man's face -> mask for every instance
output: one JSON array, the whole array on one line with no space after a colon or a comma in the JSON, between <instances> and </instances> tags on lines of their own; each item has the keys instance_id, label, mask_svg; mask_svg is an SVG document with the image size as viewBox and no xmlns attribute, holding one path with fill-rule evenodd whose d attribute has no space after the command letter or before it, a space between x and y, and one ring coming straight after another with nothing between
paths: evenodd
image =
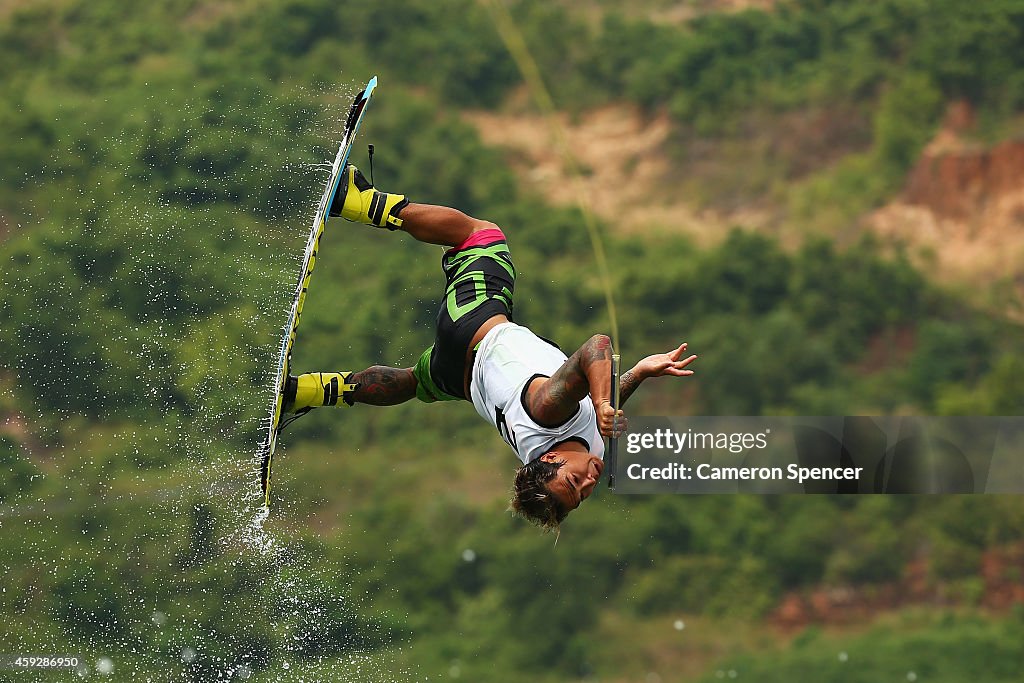
<instances>
[{"instance_id":1,"label":"man's face","mask_svg":"<svg viewBox=\"0 0 1024 683\"><path fill-rule=\"evenodd\" d=\"M565 461L553 479L546 483L548 489L566 510L573 510L592 493L603 470L603 461L587 452L573 450L567 451L554 450L544 454L540 459L551 462Z\"/></svg>"}]
</instances>

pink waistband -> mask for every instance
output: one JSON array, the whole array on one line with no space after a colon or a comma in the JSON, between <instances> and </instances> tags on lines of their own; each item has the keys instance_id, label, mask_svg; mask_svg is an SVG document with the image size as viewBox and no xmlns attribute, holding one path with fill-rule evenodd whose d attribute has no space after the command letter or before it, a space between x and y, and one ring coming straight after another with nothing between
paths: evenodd
<instances>
[{"instance_id":1,"label":"pink waistband","mask_svg":"<svg viewBox=\"0 0 1024 683\"><path fill-rule=\"evenodd\" d=\"M506 239L504 234L499 228L488 228L476 232L469 236L465 241L454 248L456 250L461 250L467 248L478 246Z\"/></svg>"}]
</instances>

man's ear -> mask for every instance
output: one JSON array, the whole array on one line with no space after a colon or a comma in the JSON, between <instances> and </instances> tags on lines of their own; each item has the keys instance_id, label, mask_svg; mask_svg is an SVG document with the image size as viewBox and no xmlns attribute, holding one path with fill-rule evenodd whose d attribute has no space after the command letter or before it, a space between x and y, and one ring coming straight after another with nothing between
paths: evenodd
<instances>
[{"instance_id":1,"label":"man's ear","mask_svg":"<svg viewBox=\"0 0 1024 683\"><path fill-rule=\"evenodd\" d=\"M546 452L538 459L545 462L556 463L560 461L558 454L551 452Z\"/></svg>"}]
</instances>

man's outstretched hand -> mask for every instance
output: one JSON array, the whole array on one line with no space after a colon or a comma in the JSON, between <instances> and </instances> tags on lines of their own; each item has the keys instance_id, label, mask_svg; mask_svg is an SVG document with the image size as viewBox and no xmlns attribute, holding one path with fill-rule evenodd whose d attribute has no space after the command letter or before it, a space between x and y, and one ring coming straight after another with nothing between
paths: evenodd
<instances>
[{"instance_id":1,"label":"man's outstretched hand","mask_svg":"<svg viewBox=\"0 0 1024 683\"><path fill-rule=\"evenodd\" d=\"M676 376L688 376L695 373L691 370L685 368L696 359L697 355L691 355L683 359L682 357L687 348L687 343L683 342L677 349L666 353L651 355L638 362L631 372L639 375L637 379L642 380L647 378L667 375Z\"/></svg>"},{"instance_id":2,"label":"man's outstretched hand","mask_svg":"<svg viewBox=\"0 0 1024 683\"><path fill-rule=\"evenodd\" d=\"M695 373L687 367L697 358L696 354L682 358L687 349L687 343L682 343L679 347L669 352L648 356L640 361L620 379L620 405L624 403L642 381L651 377L668 376L685 377ZM597 420L600 433L605 437L620 437L628 427L628 422L620 408L616 413L607 400L603 400L596 406Z\"/></svg>"}]
</instances>

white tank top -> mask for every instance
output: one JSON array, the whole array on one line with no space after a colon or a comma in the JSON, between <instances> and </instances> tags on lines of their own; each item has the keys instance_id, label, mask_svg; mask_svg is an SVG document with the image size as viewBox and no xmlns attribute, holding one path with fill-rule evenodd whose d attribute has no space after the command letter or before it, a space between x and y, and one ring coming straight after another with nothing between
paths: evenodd
<instances>
[{"instance_id":1,"label":"white tank top","mask_svg":"<svg viewBox=\"0 0 1024 683\"><path fill-rule=\"evenodd\" d=\"M497 429L502 437L515 451L522 462L527 465L561 442L573 440L583 443L592 454L603 460L604 444L597 427L596 416L591 399L587 396L579 402L579 411L560 427L542 427L529 416L523 401L529 382L539 376L550 377L568 358L554 345L541 339L527 328L513 323L501 323L490 330L478 346L472 373L470 393L476 411Z\"/></svg>"}]
</instances>

